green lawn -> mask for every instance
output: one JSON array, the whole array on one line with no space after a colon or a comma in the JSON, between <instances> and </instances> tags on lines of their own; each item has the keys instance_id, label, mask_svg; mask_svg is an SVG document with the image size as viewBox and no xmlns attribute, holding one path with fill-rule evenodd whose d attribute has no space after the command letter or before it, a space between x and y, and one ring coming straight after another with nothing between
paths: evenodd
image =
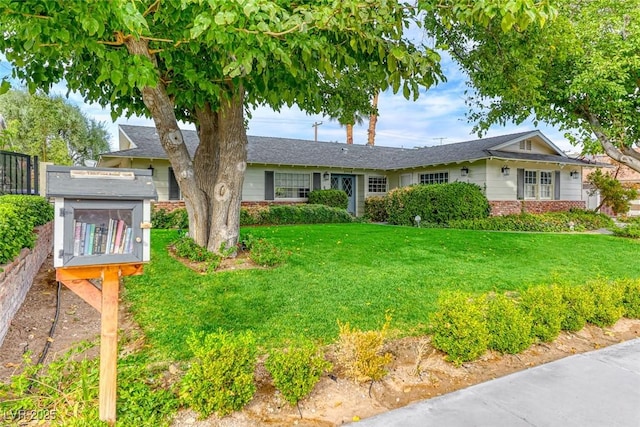
<instances>
[{"instance_id":1,"label":"green lawn","mask_svg":"<svg viewBox=\"0 0 640 427\"><path fill-rule=\"evenodd\" d=\"M462 230L424 229L363 224L320 225L247 228L242 233L264 237L292 254L285 265L269 270L240 271L202 275L193 272L169 256L165 248L175 235L176 231L152 230L152 261L146 266L144 276L126 278L125 297L146 334L154 353L160 357L184 358L189 356L185 341L191 330L215 331L219 328L235 331L252 330L264 347L280 345L287 340L302 335L327 343L337 338L337 320L365 329L380 327L387 309L393 313L392 327L404 335L423 333L440 291L456 289L473 292L519 290L533 284L554 283L583 283L594 277L623 278L640 278L640 271L632 261L640 252L640 242L603 235L570 234L504 233Z\"/></svg>"}]
</instances>

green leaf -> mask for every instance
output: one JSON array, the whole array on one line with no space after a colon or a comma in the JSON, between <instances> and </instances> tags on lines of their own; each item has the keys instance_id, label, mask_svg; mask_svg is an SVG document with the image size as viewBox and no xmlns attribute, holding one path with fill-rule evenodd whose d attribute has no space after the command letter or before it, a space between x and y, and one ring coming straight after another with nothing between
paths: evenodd
<instances>
[{"instance_id":1,"label":"green leaf","mask_svg":"<svg viewBox=\"0 0 640 427\"><path fill-rule=\"evenodd\" d=\"M11 85L9 81L5 79L3 79L1 84L0 85L0 95L2 95L6 93L11 89Z\"/></svg>"},{"instance_id":2,"label":"green leaf","mask_svg":"<svg viewBox=\"0 0 640 427\"><path fill-rule=\"evenodd\" d=\"M212 22L210 17L203 13L197 16L194 21L194 25L190 32L190 39L194 39L198 37L211 26L211 22ZM217 14L216 16L216 24L217 22Z\"/></svg>"},{"instance_id":3,"label":"green leaf","mask_svg":"<svg viewBox=\"0 0 640 427\"><path fill-rule=\"evenodd\" d=\"M122 71L118 69L114 69L111 73L111 80L116 86L120 85L121 82L123 77L123 73Z\"/></svg>"}]
</instances>

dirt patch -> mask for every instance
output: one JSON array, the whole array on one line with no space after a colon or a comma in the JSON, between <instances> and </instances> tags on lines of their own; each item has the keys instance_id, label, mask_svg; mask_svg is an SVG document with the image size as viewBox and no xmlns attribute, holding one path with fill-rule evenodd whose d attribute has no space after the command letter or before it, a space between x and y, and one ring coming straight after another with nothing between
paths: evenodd
<instances>
[{"instance_id":1,"label":"dirt patch","mask_svg":"<svg viewBox=\"0 0 640 427\"><path fill-rule=\"evenodd\" d=\"M271 425L333 426L372 416L420 400L437 396L547 362L640 337L640 320L621 319L614 327L605 329L589 326L576 333L562 333L554 343L534 345L519 355L502 355L489 351L479 360L456 367L445 361L443 354L432 347L428 337L396 339L387 345L387 350L394 355L389 374L383 381L373 384L369 396L369 384L356 384L339 374L323 377L310 396L299 404L304 418L299 417L298 409L286 403L272 385L268 374L260 364L256 372L258 390L254 399L244 410L222 419L211 417L206 420L198 420L196 414L189 410L179 411L173 426L195 426L248 427ZM50 258L42 267L23 305L16 315L0 350L0 381L4 381L15 372L21 361L23 352L30 349L36 361L48 338L56 307L57 284ZM97 339L100 332L100 314L62 285L60 302L61 306L57 328L45 363L62 354L79 341ZM123 303L120 312L120 328L129 332L137 329ZM179 374L176 365L169 365L169 376L175 380ZM333 359L333 353L330 348L326 357ZM91 351L98 352L95 346Z\"/></svg>"},{"instance_id":2,"label":"dirt patch","mask_svg":"<svg viewBox=\"0 0 640 427\"><path fill-rule=\"evenodd\" d=\"M235 257L231 257L223 258L218 266L215 270L215 272L231 271L251 269L262 269L263 267L256 264L251 258L249 252L240 250ZM210 262L200 262L192 261L186 258L181 257L177 255L174 246L170 245L168 249L170 256L184 264L185 266L198 273L203 274L209 274Z\"/></svg>"},{"instance_id":3,"label":"dirt patch","mask_svg":"<svg viewBox=\"0 0 640 427\"><path fill-rule=\"evenodd\" d=\"M55 270L50 256L41 267L23 304L14 317L7 334L0 348L0 381L5 381L16 372L22 362L23 354L30 350L32 362L36 363L40 357L48 339L55 315L58 298L58 287ZM60 310L52 341L44 360L46 364L63 354L82 341L92 341L98 339L100 334L100 313L63 285L60 288ZM126 308L121 304L119 310L119 327L124 330L136 329ZM96 346L88 350L89 357L98 355L100 347Z\"/></svg>"}]
</instances>

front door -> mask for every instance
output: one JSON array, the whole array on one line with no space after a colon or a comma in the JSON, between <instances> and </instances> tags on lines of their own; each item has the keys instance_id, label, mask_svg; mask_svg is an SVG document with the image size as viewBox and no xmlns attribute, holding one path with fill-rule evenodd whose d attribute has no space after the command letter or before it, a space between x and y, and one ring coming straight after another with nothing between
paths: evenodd
<instances>
[{"instance_id":1,"label":"front door","mask_svg":"<svg viewBox=\"0 0 640 427\"><path fill-rule=\"evenodd\" d=\"M331 188L345 191L347 195L348 199L348 206L347 208L348 212L355 216L356 212L356 203L355 185L356 183L354 175L340 175L332 174L331 179Z\"/></svg>"}]
</instances>

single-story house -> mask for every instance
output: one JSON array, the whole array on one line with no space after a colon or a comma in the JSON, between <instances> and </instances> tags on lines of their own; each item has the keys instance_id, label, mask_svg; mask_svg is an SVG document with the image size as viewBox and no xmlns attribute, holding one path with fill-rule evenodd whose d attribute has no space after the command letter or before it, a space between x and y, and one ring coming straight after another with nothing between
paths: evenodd
<instances>
[{"instance_id":1,"label":"single-story house","mask_svg":"<svg viewBox=\"0 0 640 427\"><path fill-rule=\"evenodd\" d=\"M483 189L492 206L493 214L520 213L523 209L529 212L566 210L572 207L585 208L582 192L582 169L591 165L588 161L569 157L538 130L444 145L410 149L269 137L249 136L247 168L242 193L243 204L305 202L311 190L334 188L345 190L349 198L349 211L356 215L363 215L365 199L371 196L383 196L392 189L413 184L428 184L461 181L475 183ZM181 200L180 189L154 127L119 125L119 150L101 155L98 165L102 167L152 168L160 203ZM192 156L196 149L198 140L196 131L184 130L183 135Z\"/></svg>"}]
</instances>

